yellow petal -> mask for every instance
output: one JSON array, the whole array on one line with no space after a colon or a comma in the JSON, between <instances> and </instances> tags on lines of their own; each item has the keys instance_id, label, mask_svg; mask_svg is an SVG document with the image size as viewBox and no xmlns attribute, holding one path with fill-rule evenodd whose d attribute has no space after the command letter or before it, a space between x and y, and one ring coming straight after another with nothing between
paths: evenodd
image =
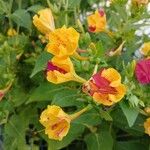
<instances>
[{"instance_id":1,"label":"yellow petal","mask_svg":"<svg viewBox=\"0 0 150 150\"><path fill-rule=\"evenodd\" d=\"M123 46L125 42L124 40L121 44L116 50L112 51L109 52L109 56L112 56L121 55L122 50L123 48Z\"/></svg>"},{"instance_id":2,"label":"yellow petal","mask_svg":"<svg viewBox=\"0 0 150 150\"><path fill-rule=\"evenodd\" d=\"M75 81L83 83L86 82L83 78L79 77L75 72L74 67L69 57L61 57L63 58L57 57L53 57L51 61L54 65L64 70L65 72L66 70L66 73L62 73L56 70L50 71L47 72L47 79L48 81L53 83L56 84L57 84L70 81Z\"/></svg>"},{"instance_id":3,"label":"yellow petal","mask_svg":"<svg viewBox=\"0 0 150 150\"><path fill-rule=\"evenodd\" d=\"M145 56L147 56L150 52L150 42L146 42L148 43L144 43L140 51L141 51L141 53Z\"/></svg>"},{"instance_id":4,"label":"yellow petal","mask_svg":"<svg viewBox=\"0 0 150 150\"><path fill-rule=\"evenodd\" d=\"M120 85L121 81L121 77L117 70L116 70L113 68L107 68L109 69L104 69L102 72L101 76L105 78L112 83L109 84L111 85L109 86L116 87L119 85Z\"/></svg>"},{"instance_id":5,"label":"yellow petal","mask_svg":"<svg viewBox=\"0 0 150 150\"><path fill-rule=\"evenodd\" d=\"M33 23L41 33L46 34L47 34L55 29L54 21L52 13L50 9L48 8L44 9L43 9L38 12L38 15L35 15L33 18Z\"/></svg>"},{"instance_id":6,"label":"yellow petal","mask_svg":"<svg viewBox=\"0 0 150 150\"><path fill-rule=\"evenodd\" d=\"M8 28L7 35L9 36L13 36L17 35L17 33L15 29L11 28L9 30Z\"/></svg>"},{"instance_id":7,"label":"yellow petal","mask_svg":"<svg viewBox=\"0 0 150 150\"><path fill-rule=\"evenodd\" d=\"M95 30L91 32L101 32L105 30L106 28L107 23L106 21L106 17L105 13L102 17L100 14L98 10L96 10L95 13L87 17L87 20L89 28L92 27L96 28L95 29Z\"/></svg>"},{"instance_id":8,"label":"yellow petal","mask_svg":"<svg viewBox=\"0 0 150 150\"><path fill-rule=\"evenodd\" d=\"M150 118L148 118L144 123L145 133L149 135L150 137Z\"/></svg>"},{"instance_id":9,"label":"yellow petal","mask_svg":"<svg viewBox=\"0 0 150 150\"><path fill-rule=\"evenodd\" d=\"M110 106L114 104L113 101L112 101L109 99L108 94L102 94L95 92L93 96L94 101L95 101L100 104L107 105L105 106Z\"/></svg>"},{"instance_id":10,"label":"yellow petal","mask_svg":"<svg viewBox=\"0 0 150 150\"><path fill-rule=\"evenodd\" d=\"M66 136L69 130L70 126L71 119L69 115L64 112L59 106L51 105L53 106L48 106L47 109L44 110L41 114L40 118L40 122L45 128L45 134L48 134L48 137L51 139L58 140L62 140L63 137Z\"/></svg>"},{"instance_id":11,"label":"yellow petal","mask_svg":"<svg viewBox=\"0 0 150 150\"><path fill-rule=\"evenodd\" d=\"M144 5L148 4L149 1L147 0L132 0L132 3L135 4L140 5Z\"/></svg>"},{"instance_id":12,"label":"yellow petal","mask_svg":"<svg viewBox=\"0 0 150 150\"><path fill-rule=\"evenodd\" d=\"M109 99L114 102L116 103L120 101L124 96L126 92L126 88L125 85L121 84L117 87L114 88L118 91L117 92L116 94L109 94Z\"/></svg>"},{"instance_id":13,"label":"yellow petal","mask_svg":"<svg viewBox=\"0 0 150 150\"><path fill-rule=\"evenodd\" d=\"M54 55L58 57L70 56L74 54L78 46L79 34L74 28L70 27L71 28L67 28L64 26L61 28L59 28L50 33L49 34L49 41L50 41L47 46L46 48L48 52L53 54Z\"/></svg>"}]
</instances>

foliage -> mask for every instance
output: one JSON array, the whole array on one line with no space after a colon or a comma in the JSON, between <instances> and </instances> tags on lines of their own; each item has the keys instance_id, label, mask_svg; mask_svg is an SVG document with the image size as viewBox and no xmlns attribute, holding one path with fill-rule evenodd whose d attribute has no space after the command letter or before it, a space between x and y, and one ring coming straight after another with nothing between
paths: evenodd
<instances>
[{"instance_id":1,"label":"foliage","mask_svg":"<svg viewBox=\"0 0 150 150\"><path fill-rule=\"evenodd\" d=\"M47 149L49 150L64 149L111 150L148 150L150 147L149 137L144 132L143 124L148 115L143 109L150 106L150 85L141 85L136 79L134 72L135 68L133 62L134 59L138 60L134 54L141 46L145 42L149 41L149 35L144 35L141 37L135 35L136 30L145 25L145 21L137 25L138 21L149 18L146 6L131 6L130 13L127 9L127 0L117 0L108 7L105 4L105 0L51 0L0 0L0 89L4 88L11 82L12 86L0 102L0 122L2 135L2 139L1 147L6 150L28 150ZM32 23L33 16L40 10L48 7L51 9L54 17L56 28L60 28L64 25L75 28L80 34L79 46L81 50L86 50L86 53L80 54L84 57L88 57L90 59L82 61L72 58L76 73L87 80L93 75L94 66L98 64L98 69L106 67L112 67L118 70L122 78L122 82L127 86L127 91L125 97L118 103L109 107L96 104L89 96L82 92L82 85L73 81L55 85L47 81L45 73L47 61L53 58L51 54L45 51L46 44L43 42L40 34ZM85 113L71 123L71 127L67 136L61 141L50 140L44 133L44 131L39 132L44 128L39 122L40 113L50 104L62 107L65 112L72 113L83 108L90 103L93 106L91 110ZM99 1L104 9L107 16L107 22L110 31L114 32L113 37L104 32L94 33L88 32L88 27L86 17L87 12L94 12L98 7ZM125 41L124 47L121 55L109 57L109 52L118 48L123 41ZM10 37L7 33L8 29L16 29L16 35Z\"/></svg>"}]
</instances>

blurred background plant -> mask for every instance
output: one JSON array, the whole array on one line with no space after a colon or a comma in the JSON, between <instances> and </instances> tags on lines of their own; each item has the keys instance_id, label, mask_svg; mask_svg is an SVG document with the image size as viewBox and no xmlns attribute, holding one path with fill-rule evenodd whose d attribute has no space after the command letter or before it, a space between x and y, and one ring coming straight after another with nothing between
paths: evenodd
<instances>
[{"instance_id":1,"label":"blurred background plant","mask_svg":"<svg viewBox=\"0 0 150 150\"><path fill-rule=\"evenodd\" d=\"M147 150L150 148L149 137L144 132L143 124L146 118L150 113L147 111L150 106L150 85L140 85L134 76L135 65L134 61L144 57L139 51L143 43L149 41L150 36L149 23L149 15L148 4L144 5L135 3L125 0L115 0L111 2L104 0L13 0L0 0L0 90L9 87L3 94L0 104L1 143L1 149L8 150L45 150L66 149L111 150ZM39 10L50 7L54 17L56 28L62 27L64 25L74 27L80 34L80 38L79 45L80 49L86 51L81 55L90 57L90 61L81 61L73 59L76 72L84 78L89 79L93 72L95 65L98 64L99 68L108 67L115 67L121 74L124 82L128 88L127 93L123 100L118 104L112 107L98 106L89 97L82 93L80 84L73 82L64 83L59 85L55 85L46 81L44 70L46 69L47 61L53 56L45 51L45 42L42 35L35 28L32 23L32 18ZM39 122L39 116L42 110L49 104L58 105L68 112L73 112L82 108L89 103L93 104L94 108L77 119L73 121L68 135L60 142L48 139L44 132L39 132L42 128ZM105 9L108 29L114 34L111 36L104 32L96 33L88 33L87 16L95 12L95 10L101 8ZM110 55L110 52L116 50L124 41L120 55Z\"/></svg>"}]
</instances>

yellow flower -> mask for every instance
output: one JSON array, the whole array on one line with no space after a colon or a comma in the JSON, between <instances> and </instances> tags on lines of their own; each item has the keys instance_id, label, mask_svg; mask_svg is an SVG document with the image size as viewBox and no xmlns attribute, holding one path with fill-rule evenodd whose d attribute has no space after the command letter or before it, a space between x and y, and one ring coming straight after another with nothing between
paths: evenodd
<instances>
[{"instance_id":1,"label":"yellow flower","mask_svg":"<svg viewBox=\"0 0 150 150\"><path fill-rule=\"evenodd\" d=\"M61 140L62 140L63 137L66 136L70 128L70 124L71 120L70 116L63 111L59 106L51 105L53 106L48 106L47 109L45 109L42 113L40 117L40 122L45 128L45 134L48 134L48 136L50 139Z\"/></svg>"},{"instance_id":2,"label":"yellow flower","mask_svg":"<svg viewBox=\"0 0 150 150\"><path fill-rule=\"evenodd\" d=\"M150 137L150 118L148 118L144 123L145 133L149 135Z\"/></svg>"},{"instance_id":3,"label":"yellow flower","mask_svg":"<svg viewBox=\"0 0 150 150\"><path fill-rule=\"evenodd\" d=\"M123 41L118 48L113 51L110 51L108 55L110 56L114 56L121 55L121 54L125 41Z\"/></svg>"},{"instance_id":4,"label":"yellow flower","mask_svg":"<svg viewBox=\"0 0 150 150\"><path fill-rule=\"evenodd\" d=\"M132 0L133 5L134 4L141 5L147 5L149 1L150 0Z\"/></svg>"},{"instance_id":5,"label":"yellow flower","mask_svg":"<svg viewBox=\"0 0 150 150\"><path fill-rule=\"evenodd\" d=\"M88 27L90 32L101 32L106 31L107 22L106 21L106 16L104 10L100 9L101 10L97 10L96 9L95 14L93 14L87 17Z\"/></svg>"},{"instance_id":6,"label":"yellow flower","mask_svg":"<svg viewBox=\"0 0 150 150\"><path fill-rule=\"evenodd\" d=\"M13 36L17 35L17 33L15 29L11 28L9 30L8 28L7 35L9 36Z\"/></svg>"},{"instance_id":7,"label":"yellow flower","mask_svg":"<svg viewBox=\"0 0 150 150\"><path fill-rule=\"evenodd\" d=\"M147 115L150 115L150 107L146 107L144 110Z\"/></svg>"},{"instance_id":8,"label":"yellow flower","mask_svg":"<svg viewBox=\"0 0 150 150\"><path fill-rule=\"evenodd\" d=\"M121 84L121 78L120 74L116 70L112 68L107 68L109 69L103 69L98 72L99 73L94 74L88 82L84 84L83 89L83 91L87 93L91 96L93 97L94 101L98 102L97 103L109 106L114 104L120 101L124 96L126 92L126 88L124 84Z\"/></svg>"},{"instance_id":9,"label":"yellow flower","mask_svg":"<svg viewBox=\"0 0 150 150\"><path fill-rule=\"evenodd\" d=\"M38 12L38 15L35 15L33 18L33 23L41 33L46 34L47 34L55 29L54 19L51 11L49 8L45 8L47 9L43 9Z\"/></svg>"},{"instance_id":10,"label":"yellow flower","mask_svg":"<svg viewBox=\"0 0 150 150\"><path fill-rule=\"evenodd\" d=\"M66 114L59 106L53 105L52 106L48 105L47 109L46 109L41 113L40 120L39 120L41 124L45 127L45 134L47 134L50 139L58 140L61 141L67 134L70 128L70 125L71 121L75 119L85 112L91 108L91 105L90 107L88 106L78 112L71 115Z\"/></svg>"},{"instance_id":11,"label":"yellow flower","mask_svg":"<svg viewBox=\"0 0 150 150\"><path fill-rule=\"evenodd\" d=\"M150 53L150 42L147 42L143 44L141 49L140 52L145 56L149 55Z\"/></svg>"},{"instance_id":12,"label":"yellow flower","mask_svg":"<svg viewBox=\"0 0 150 150\"><path fill-rule=\"evenodd\" d=\"M47 67L47 80L50 82L57 84L69 81L75 81L83 83L86 82L83 78L79 77L75 72L73 65L69 57L64 58L66 57L61 58L57 57L53 57L51 61L48 62Z\"/></svg>"},{"instance_id":13,"label":"yellow flower","mask_svg":"<svg viewBox=\"0 0 150 150\"><path fill-rule=\"evenodd\" d=\"M74 28L70 27L71 28L67 28L64 26L61 28L55 29L53 32L49 33L49 39L50 41L47 46L47 50L50 54L51 53L56 56L61 57L66 56L70 56L74 54L75 53L78 46L79 34Z\"/></svg>"}]
</instances>

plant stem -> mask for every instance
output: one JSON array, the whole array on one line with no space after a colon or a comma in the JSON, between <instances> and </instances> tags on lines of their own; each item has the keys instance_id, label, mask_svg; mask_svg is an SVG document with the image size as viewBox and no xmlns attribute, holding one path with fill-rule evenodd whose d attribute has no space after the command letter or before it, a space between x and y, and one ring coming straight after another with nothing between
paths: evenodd
<instances>
[{"instance_id":1,"label":"plant stem","mask_svg":"<svg viewBox=\"0 0 150 150\"><path fill-rule=\"evenodd\" d=\"M65 5L65 25L68 26L68 0L64 1L66 2Z\"/></svg>"},{"instance_id":2,"label":"plant stem","mask_svg":"<svg viewBox=\"0 0 150 150\"><path fill-rule=\"evenodd\" d=\"M10 0L9 5L8 16L9 24L10 28L13 28L13 25L11 19L10 20L11 13L13 2L13 0Z\"/></svg>"},{"instance_id":3,"label":"plant stem","mask_svg":"<svg viewBox=\"0 0 150 150\"><path fill-rule=\"evenodd\" d=\"M81 110L71 115L70 114L71 120L73 120L79 117L80 115L89 110L92 108L91 104L90 104Z\"/></svg>"}]
</instances>

